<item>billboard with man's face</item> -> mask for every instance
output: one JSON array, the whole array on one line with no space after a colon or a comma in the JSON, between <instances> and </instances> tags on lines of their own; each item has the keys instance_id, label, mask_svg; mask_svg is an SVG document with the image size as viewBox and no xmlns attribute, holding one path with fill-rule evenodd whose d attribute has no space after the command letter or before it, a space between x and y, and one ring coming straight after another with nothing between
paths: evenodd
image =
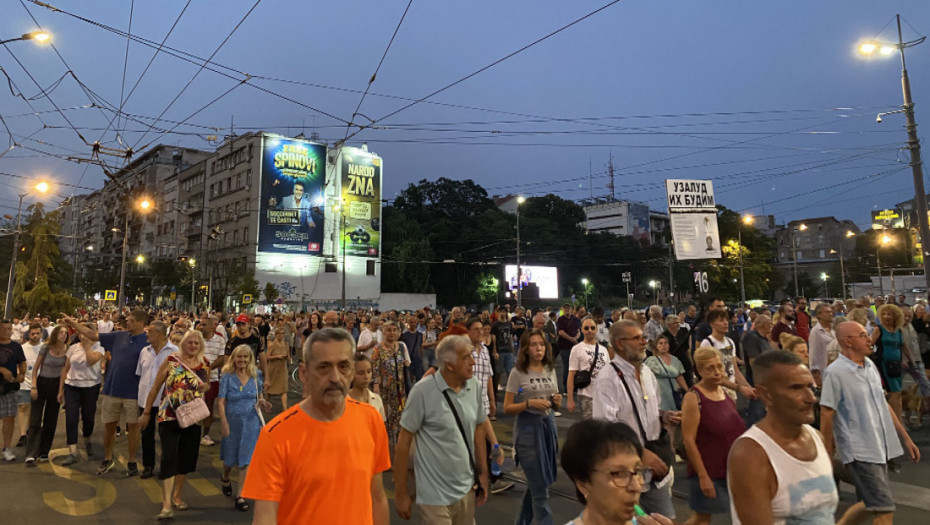
<instances>
[{"instance_id":1,"label":"billboard with man's face","mask_svg":"<svg viewBox=\"0 0 930 525\"><path fill-rule=\"evenodd\" d=\"M303 254L318 255L322 253L324 233L324 191L326 160L326 146L301 140L268 136L263 136L260 181L260 215L258 229L258 251L268 253Z\"/></svg>"}]
</instances>

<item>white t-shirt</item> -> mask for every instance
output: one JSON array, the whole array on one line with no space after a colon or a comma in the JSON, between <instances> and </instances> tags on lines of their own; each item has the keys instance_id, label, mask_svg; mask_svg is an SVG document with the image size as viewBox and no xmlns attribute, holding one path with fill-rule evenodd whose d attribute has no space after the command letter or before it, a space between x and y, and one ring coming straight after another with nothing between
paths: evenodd
<instances>
[{"instance_id":1,"label":"white t-shirt","mask_svg":"<svg viewBox=\"0 0 930 525\"><path fill-rule=\"evenodd\" d=\"M32 377L36 361L40 351L42 344L32 345L27 341L21 344L26 358L27 368L24 380L21 385L21 390L31 390L32 386Z\"/></svg>"},{"instance_id":2,"label":"white t-shirt","mask_svg":"<svg viewBox=\"0 0 930 525\"><path fill-rule=\"evenodd\" d=\"M367 328L360 333L357 346L364 347L370 344L374 341L379 345L382 341L382 332L379 330L375 332L372 332ZM370 358L375 347L362 352ZM409 357L407 359L409 362Z\"/></svg>"},{"instance_id":3,"label":"white t-shirt","mask_svg":"<svg viewBox=\"0 0 930 525\"><path fill-rule=\"evenodd\" d=\"M90 387L101 383L101 367L103 360L101 359L92 365L88 367L86 356L83 345L79 342L72 345L68 348L66 355L67 359L70 363L70 368L66 377L65 384L77 387ZM94 343L91 350L102 355L106 352L99 343Z\"/></svg>"},{"instance_id":4,"label":"white t-shirt","mask_svg":"<svg viewBox=\"0 0 930 525\"><path fill-rule=\"evenodd\" d=\"M724 341L717 341L713 336L709 336L702 341L700 346L711 346L718 350L722 354L724 370L729 380L735 383L736 379L735 372L736 368L735 355L735 345L731 338L724 336ZM732 398L736 399L736 393L728 388L725 388L726 393Z\"/></svg>"},{"instance_id":5,"label":"white t-shirt","mask_svg":"<svg viewBox=\"0 0 930 525\"><path fill-rule=\"evenodd\" d=\"M595 345L590 345L582 341L575 345L571 351L569 361L569 371L590 370L595 354ZM593 383L599 372L610 360L607 348L603 345L599 344L597 348L598 361L592 373L592 381L587 387L577 390L576 395L592 398L594 394L593 389Z\"/></svg>"},{"instance_id":6,"label":"white t-shirt","mask_svg":"<svg viewBox=\"0 0 930 525\"><path fill-rule=\"evenodd\" d=\"M597 333L596 338L599 343L605 346L609 344L609 329L605 323L597 324Z\"/></svg>"},{"instance_id":7,"label":"white t-shirt","mask_svg":"<svg viewBox=\"0 0 930 525\"><path fill-rule=\"evenodd\" d=\"M97 323L98 333L101 334L108 333L112 332L114 325L112 321L99 320Z\"/></svg>"},{"instance_id":8,"label":"white t-shirt","mask_svg":"<svg viewBox=\"0 0 930 525\"><path fill-rule=\"evenodd\" d=\"M23 342L27 339L23 339L23 335L27 333L28 327L23 325L19 323L14 323L12 326L13 330L11 340L17 342ZM22 388L26 387L24 384Z\"/></svg>"},{"instance_id":9,"label":"white t-shirt","mask_svg":"<svg viewBox=\"0 0 930 525\"><path fill-rule=\"evenodd\" d=\"M204 341L204 356L211 365L218 357L225 355L226 340L220 335L215 333L210 339ZM218 382L220 369L212 369L210 375L210 382Z\"/></svg>"}]
</instances>

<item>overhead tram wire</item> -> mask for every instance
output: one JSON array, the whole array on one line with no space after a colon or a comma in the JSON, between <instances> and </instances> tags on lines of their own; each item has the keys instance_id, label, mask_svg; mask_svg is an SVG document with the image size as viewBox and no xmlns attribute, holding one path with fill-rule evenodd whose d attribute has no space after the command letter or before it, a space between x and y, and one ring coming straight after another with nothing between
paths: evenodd
<instances>
[{"instance_id":1,"label":"overhead tram wire","mask_svg":"<svg viewBox=\"0 0 930 525\"><path fill-rule=\"evenodd\" d=\"M599 8L526 45L515 51L510 53L479 69L425 96L421 97L402 107L380 118L374 120L371 125L375 124L396 115L457 85L505 61L566 30L595 15L620 2L622 0L613 0ZM352 137L360 132L365 128L362 128L352 134Z\"/></svg>"},{"instance_id":2,"label":"overhead tram wire","mask_svg":"<svg viewBox=\"0 0 930 525\"><path fill-rule=\"evenodd\" d=\"M128 66L128 62L130 43L131 39L127 36L126 41L124 60L121 84L119 111L121 113L127 98L123 97L125 92L126 76ZM135 0L131 0L128 26L127 31L127 35L131 35L132 31L132 25L134 9L134 4ZM120 113L117 113L117 128L120 128ZM117 134L117 142L121 143L118 132ZM103 137L97 141L99 142Z\"/></svg>"},{"instance_id":3,"label":"overhead tram wire","mask_svg":"<svg viewBox=\"0 0 930 525\"><path fill-rule=\"evenodd\" d=\"M207 60L209 62L220 51L233 35L241 26L263 0L256 0L252 6L239 21L213 52ZM161 118L187 90L204 69L208 62L204 62L194 75L184 86L180 91L162 111L158 118ZM148 134L148 130L140 136L136 142L130 149L135 150L142 141L142 139ZM244 81L247 82L249 77L247 75Z\"/></svg>"},{"instance_id":4,"label":"overhead tram wire","mask_svg":"<svg viewBox=\"0 0 930 525\"><path fill-rule=\"evenodd\" d=\"M240 71L174 48L163 44L162 53L203 68L215 73L233 80L240 81L242 76L248 76L244 71ZM257 90L330 118L344 125L350 122L328 112L300 101L251 82L247 85ZM62 14L115 34L121 37L128 37L125 32L113 27L67 11L37 0L25 0L45 8L53 12ZM135 35L129 37L135 42L145 46L157 49L159 44ZM217 68L221 68L236 73L232 74ZM214 65L217 67L209 67L209 63ZM260 78L253 75L252 78Z\"/></svg>"},{"instance_id":5,"label":"overhead tram wire","mask_svg":"<svg viewBox=\"0 0 930 525\"><path fill-rule=\"evenodd\" d=\"M98 140L102 140L112 125L115 118L117 121L117 127L119 127L119 120L120 116L125 114L123 110L125 103L127 103L134 93L159 54L167 40L173 32L193 0L188 0L180 12L151 57L142 72L136 80L128 95L123 99L121 94L121 103L119 109L109 121L106 129ZM131 31L128 31L126 36L127 42L127 58L128 56L128 48L131 37ZM124 64L124 82L125 78L126 67Z\"/></svg>"},{"instance_id":6,"label":"overhead tram wire","mask_svg":"<svg viewBox=\"0 0 930 525\"><path fill-rule=\"evenodd\" d=\"M350 132L355 119L359 114L360 109L374 82L399 31L412 4L413 0L409 0L402 15L398 22L373 74L370 78L362 95L357 105L350 118L350 122L346 124L346 131L345 136L341 142L335 145L340 146L345 143Z\"/></svg>"}]
</instances>

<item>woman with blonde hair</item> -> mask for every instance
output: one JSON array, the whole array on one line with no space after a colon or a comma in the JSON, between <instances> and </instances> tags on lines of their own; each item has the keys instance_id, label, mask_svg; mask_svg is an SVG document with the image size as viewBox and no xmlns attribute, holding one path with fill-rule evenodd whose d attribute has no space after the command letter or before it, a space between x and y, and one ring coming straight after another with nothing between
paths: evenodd
<instances>
[{"instance_id":1,"label":"woman with blonde hair","mask_svg":"<svg viewBox=\"0 0 930 525\"><path fill-rule=\"evenodd\" d=\"M181 429L175 410L183 405L203 396L209 389L209 363L204 356L204 341L201 332L196 330L187 332L181 340L179 351L168 356L160 367L139 420L140 428L148 426L155 399L164 385L163 401L157 412L159 434L161 441L162 454L158 478L163 481L162 510L155 518L161 520L174 518L173 508L183 511L190 507L180 499L180 493L188 474L196 470L201 434L201 424L194 424Z\"/></svg>"},{"instance_id":2,"label":"woman with blonde hair","mask_svg":"<svg viewBox=\"0 0 930 525\"><path fill-rule=\"evenodd\" d=\"M874 326L869 322L868 315L865 309L860 307L858 307L851 310L848 315L848 318L856 322L865 327L870 334L874 331Z\"/></svg>"},{"instance_id":3,"label":"woman with blonde hair","mask_svg":"<svg viewBox=\"0 0 930 525\"><path fill-rule=\"evenodd\" d=\"M798 336L787 333L782 333L780 336L781 349L795 354L799 357L805 366L809 366L809 351L807 343L804 339Z\"/></svg>"},{"instance_id":4,"label":"woman with blonde hair","mask_svg":"<svg viewBox=\"0 0 930 525\"><path fill-rule=\"evenodd\" d=\"M912 361L907 344L904 340L902 328L904 321L903 312L895 304L884 304L877 309L878 330L873 330L871 337L875 350L872 355L877 364L880 375L888 393L888 400L898 418L902 418L902 381L905 364Z\"/></svg>"},{"instance_id":5,"label":"woman with blonde hair","mask_svg":"<svg viewBox=\"0 0 930 525\"><path fill-rule=\"evenodd\" d=\"M239 470L239 488L235 502L235 508L240 511L249 510L249 504L240 496L249 464L263 424L259 409L269 410L272 405L262 397L262 374L257 368L251 348L244 344L236 347L223 366L217 402L217 414L222 424L223 439L221 443L220 456L223 462L222 491L227 497L233 495L229 475L232 468L236 466ZM286 355L286 349L280 340L282 350ZM284 332L282 327L278 333Z\"/></svg>"},{"instance_id":6,"label":"woman with blonde hair","mask_svg":"<svg viewBox=\"0 0 930 525\"><path fill-rule=\"evenodd\" d=\"M684 445L687 455L690 484L689 505L693 512L686 524L709 524L713 514L730 514L730 506L727 483L727 456L732 445L745 430L745 423L737 410L735 402L726 392L722 384L727 378L721 353L713 347L703 346L694 351L695 368L702 379L685 395L682 405L681 425Z\"/></svg>"}]
</instances>

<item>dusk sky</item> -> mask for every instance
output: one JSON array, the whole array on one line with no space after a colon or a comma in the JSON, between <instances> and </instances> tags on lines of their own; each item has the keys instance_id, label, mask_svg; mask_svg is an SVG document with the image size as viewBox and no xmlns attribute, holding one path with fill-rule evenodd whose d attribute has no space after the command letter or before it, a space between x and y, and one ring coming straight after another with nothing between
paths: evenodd
<instances>
[{"instance_id":1,"label":"dusk sky","mask_svg":"<svg viewBox=\"0 0 930 525\"><path fill-rule=\"evenodd\" d=\"M556 195L575 200L607 194L606 164L614 156L616 195L665 211L664 179L713 179L718 203L749 214L775 214L778 222L831 215L868 227L870 210L886 208L914 196L902 114L890 115L877 125L876 113L896 110L902 103L898 57L864 60L854 50L862 39L897 41L894 13L902 13L905 41L930 33L930 1L854 0L755 2L625 0L613 5L437 95L391 116L395 111L490 64L607 4L609 0L475 0L468 2L414 0L354 121L375 124L349 140L350 146L365 142L384 159L384 197L389 199L412 182L425 178L473 179L493 194ZM56 200L103 186L102 168L65 159L90 157L91 148L77 135L116 149L118 138L137 149L161 143L213 150L208 135L227 135L232 120L237 133L259 130L291 135L316 133L330 144L340 139L408 4L401 0L312 2L259 0L138 1L52 0L50 4L90 22L22 0L0 0L0 41L41 27L51 32L55 49L24 40L0 46L0 66L8 77L0 79L0 152L13 143L22 144L0 158L0 213L10 213L30 179L56 181ZM906 50L920 137L930 130L930 42ZM158 45L177 21L165 45L193 56L194 65L162 51L128 97L156 50L136 41L127 38L93 24L128 32L132 7L131 34ZM162 113L161 131L142 132ZM126 115L107 126L121 104ZM209 67L199 72L202 61L216 52ZM121 166L119 158L104 157L113 168Z\"/></svg>"}]
</instances>

